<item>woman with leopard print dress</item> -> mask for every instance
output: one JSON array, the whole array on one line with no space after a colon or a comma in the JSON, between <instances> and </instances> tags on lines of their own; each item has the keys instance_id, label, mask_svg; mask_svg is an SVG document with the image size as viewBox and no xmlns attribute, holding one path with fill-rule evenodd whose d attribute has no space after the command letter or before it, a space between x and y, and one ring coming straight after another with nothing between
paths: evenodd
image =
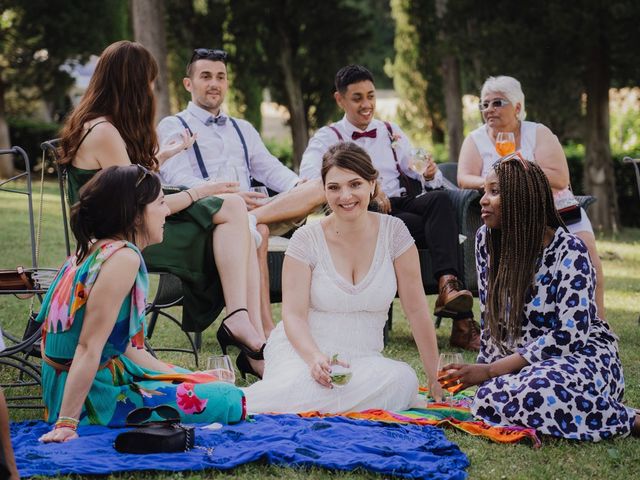
<instances>
[{"instance_id":1,"label":"woman with leopard print dress","mask_svg":"<svg viewBox=\"0 0 640 480\"><path fill-rule=\"evenodd\" d=\"M597 316L594 296L595 273L584 243L577 237L567 232L555 209L549 184L542 170L516 153L504 158L486 178L484 195L481 200L483 225L479 230L476 239L476 253L481 309L482 341L476 365L449 365L449 374L440 379L464 387L479 385L472 407L473 414L487 421L503 425L518 425L537 429L539 433L570 439L596 441L640 432L640 419L632 408L623 405L624 381L616 337L606 322Z\"/></svg>"}]
</instances>

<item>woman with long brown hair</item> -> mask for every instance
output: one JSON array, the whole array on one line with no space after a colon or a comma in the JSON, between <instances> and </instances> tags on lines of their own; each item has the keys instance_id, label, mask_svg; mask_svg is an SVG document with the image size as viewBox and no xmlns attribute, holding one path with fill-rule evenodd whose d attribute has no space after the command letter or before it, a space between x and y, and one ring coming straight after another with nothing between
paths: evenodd
<instances>
[{"instance_id":1,"label":"woman with long brown hair","mask_svg":"<svg viewBox=\"0 0 640 480\"><path fill-rule=\"evenodd\" d=\"M516 153L497 163L486 176L481 206L484 224L477 233L476 250L482 330L481 347L476 365L450 365L444 368L451 371L440 380L464 388L479 384L472 406L474 414L492 423L530 427L544 434L576 440L598 441L617 435L640 434L640 420L634 410L623 405L624 381L616 337L605 320L599 318L595 298L595 271L586 246L580 238L568 232L554 205L551 187L541 167Z\"/></svg>"},{"instance_id":2,"label":"woman with long brown hair","mask_svg":"<svg viewBox=\"0 0 640 480\"><path fill-rule=\"evenodd\" d=\"M222 326L228 342L241 348L240 363L247 372L260 374L262 370L262 349L265 339L260 317L258 265L249 230L245 201L233 194L238 190L237 182L212 182L166 195L166 201L171 213L165 226L164 241L145 250L144 257L149 270L174 273L182 280L184 293L183 327L199 332L213 322L221 307L221 288L228 314ZM100 170L115 165L139 164L155 171L161 163L182 149L188 148L195 139L185 134L181 141L170 145L167 150L159 151L153 123L155 110L154 85L158 70L157 63L148 50L136 42L121 41L108 46L101 55L86 92L79 104L70 115L62 130L60 148L61 163L66 165L71 204L77 200L79 188Z\"/></svg>"}]
</instances>

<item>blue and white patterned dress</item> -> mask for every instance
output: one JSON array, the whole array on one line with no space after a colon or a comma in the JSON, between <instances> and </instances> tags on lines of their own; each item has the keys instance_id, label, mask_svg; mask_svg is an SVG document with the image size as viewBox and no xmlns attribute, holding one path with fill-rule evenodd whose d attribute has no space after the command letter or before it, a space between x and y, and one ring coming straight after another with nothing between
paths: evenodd
<instances>
[{"instance_id":1,"label":"blue and white patterned dress","mask_svg":"<svg viewBox=\"0 0 640 480\"><path fill-rule=\"evenodd\" d=\"M597 441L619 435L628 436L634 421L635 411L623 405L624 381L617 345L617 339L606 322L597 317L594 299L595 274L585 246L579 238L559 228L539 259L533 287L526 298L522 319L522 334L514 346L501 348L491 337L484 321L488 276L487 227L482 225L476 236L476 254L481 312L482 340L477 363L488 364L517 351L530 364L518 372L493 378L479 386L472 407L473 414L490 422L505 425L517 425L535 428L541 433L564 438Z\"/></svg>"}]
</instances>

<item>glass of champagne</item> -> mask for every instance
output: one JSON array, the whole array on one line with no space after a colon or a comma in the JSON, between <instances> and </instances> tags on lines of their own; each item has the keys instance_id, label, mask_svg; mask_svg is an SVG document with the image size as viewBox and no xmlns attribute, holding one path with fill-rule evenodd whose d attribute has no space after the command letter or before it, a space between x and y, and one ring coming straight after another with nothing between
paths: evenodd
<instances>
[{"instance_id":1,"label":"glass of champagne","mask_svg":"<svg viewBox=\"0 0 640 480\"><path fill-rule=\"evenodd\" d=\"M503 157L512 153L516 152L515 136L513 132L498 132L496 139L495 147L498 154Z\"/></svg>"},{"instance_id":2,"label":"glass of champagne","mask_svg":"<svg viewBox=\"0 0 640 480\"><path fill-rule=\"evenodd\" d=\"M419 147L417 148L413 148L410 152L411 159L409 166L412 170L418 174L421 185L421 195L426 193L424 173L428 165L429 159L429 155L424 148Z\"/></svg>"},{"instance_id":3,"label":"glass of champagne","mask_svg":"<svg viewBox=\"0 0 640 480\"><path fill-rule=\"evenodd\" d=\"M445 367L450 364L460 364L464 363L463 357L461 353L441 353L439 359L437 377L438 375L439 382L445 391L448 392L447 401L451 406L453 403L453 395L462 389L462 385L455 380L450 380L447 382L440 381L440 378L445 375L455 372L454 370L445 370Z\"/></svg>"},{"instance_id":4,"label":"glass of champagne","mask_svg":"<svg viewBox=\"0 0 640 480\"><path fill-rule=\"evenodd\" d=\"M260 204L264 204L268 203L271 199L269 195L267 187L263 186L253 186L255 187L250 187L250 191L258 193L265 195L265 198L262 198L256 199L256 203Z\"/></svg>"},{"instance_id":5,"label":"glass of champagne","mask_svg":"<svg viewBox=\"0 0 640 480\"><path fill-rule=\"evenodd\" d=\"M228 355L214 355L207 358L207 371L217 377L221 381L228 383L235 384L235 371Z\"/></svg>"},{"instance_id":6,"label":"glass of champagne","mask_svg":"<svg viewBox=\"0 0 640 480\"><path fill-rule=\"evenodd\" d=\"M216 171L214 175L214 181L219 182L238 182L239 177L235 166L229 165L221 165Z\"/></svg>"}]
</instances>

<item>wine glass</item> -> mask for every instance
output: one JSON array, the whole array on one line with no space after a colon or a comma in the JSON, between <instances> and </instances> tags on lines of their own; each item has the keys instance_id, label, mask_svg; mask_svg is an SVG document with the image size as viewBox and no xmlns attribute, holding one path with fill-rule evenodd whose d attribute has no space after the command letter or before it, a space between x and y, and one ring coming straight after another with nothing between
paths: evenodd
<instances>
[{"instance_id":1,"label":"wine glass","mask_svg":"<svg viewBox=\"0 0 640 480\"><path fill-rule=\"evenodd\" d=\"M221 381L228 383L235 384L235 371L228 355L214 355L207 358L207 371L216 376Z\"/></svg>"},{"instance_id":2,"label":"wine glass","mask_svg":"<svg viewBox=\"0 0 640 480\"><path fill-rule=\"evenodd\" d=\"M260 204L264 204L268 203L271 199L269 195L267 187L263 186L253 186L255 187L250 187L250 191L258 193L265 195L265 198L261 198L255 199L256 203Z\"/></svg>"},{"instance_id":3,"label":"wine glass","mask_svg":"<svg viewBox=\"0 0 640 480\"><path fill-rule=\"evenodd\" d=\"M237 171L235 166L229 165L221 165L216 171L214 175L214 181L219 182L238 182L239 179Z\"/></svg>"},{"instance_id":4,"label":"wine glass","mask_svg":"<svg viewBox=\"0 0 640 480\"><path fill-rule=\"evenodd\" d=\"M452 353L446 352L440 354L437 375L438 379L447 374L455 371L453 370L445 370L445 367L450 364L460 364L464 363L463 357L461 353ZM453 395L462 389L462 385L454 380L446 383L438 380L445 391L448 392L447 398L448 404L453 405Z\"/></svg>"},{"instance_id":5,"label":"wine glass","mask_svg":"<svg viewBox=\"0 0 640 480\"><path fill-rule=\"evenodd\" d=\"M331 372L330 376L332 385L340 388L348 384L351 379L353 374L350 365L350 359L348 355L343 353L333 353L329 355L330 358ZM341 362L350 366L346 367L337 362Z\"/></svg>"},{"instance_id":6,"label":"wine glass","mask_svg":"<svg viewBox=\"0 0 640 480\"><path fill-rule=\"evenodd\" d=\"M353 374L350 367L351 364L349 355L342 353L330 353L329 356L330 360L329 363L331 367L331 372L330 377L332 386L337 389L340 389L349 383ZM343 413L342 404L342 393L338 391L337 394L337 409L339 413ZM338 361L350 366L347 367L339 364Z\"/></svg>"},{"instance_id":7,"label":"wine glass","mask_svg":"<svg viewBox=\"0 0 640 480\"><path fill-rule=\"evenodd\" d=\"M424 148L419 147L417 148L413 148L410 152L411 159L410 160L409 166L412 170L418 174L421 186L421 195L426 193L424 175L423 175L428 165L429 159L429 155Z\"/></svg>"},{"instance_id":8,"label":"wine glass","mask_svg":"<svg viewBox=\"0 0 640 480\"><path fill-rule=\"evenodd\" d=\"M516 148L514 132L498 132L496 139L495 147L498 154L502 157L510 154L515 152Z\"/></svg>"}]
</instances>

